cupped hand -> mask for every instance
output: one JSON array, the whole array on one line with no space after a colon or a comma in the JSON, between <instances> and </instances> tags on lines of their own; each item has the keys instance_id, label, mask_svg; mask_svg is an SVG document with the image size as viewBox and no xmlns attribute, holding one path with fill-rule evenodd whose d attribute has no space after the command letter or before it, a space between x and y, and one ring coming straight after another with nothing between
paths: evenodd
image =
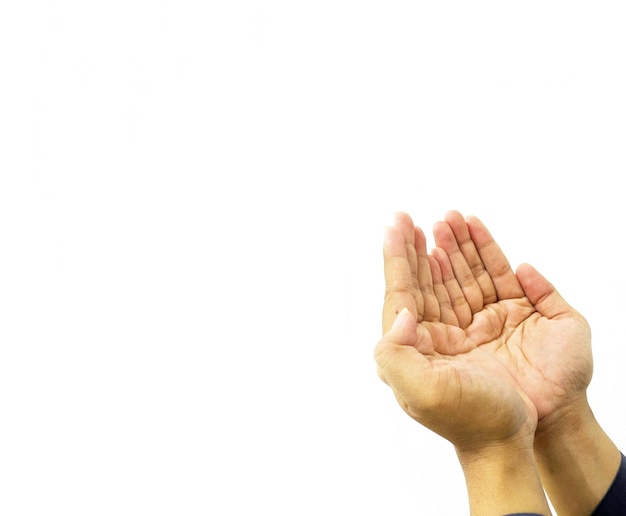
<instances>
[{"instance_id":1,"label":"cupped hand","mask_svg":"<svg viewBox=\"0 0 626 516\"><path fill-rule=\"evenodd\" d=\"M537 410L540 426L552 416L568 410L584 397L592 374L592 360L589 327L586 320L563 299L553 286L532 266L523 263L514 274L506 257L483 223L476 217L463 217L458 211L446 213L445 220L436 224L433 229L436 245L431 258L436 262L437 278L433 285L439 304L451 308L441 312L444 322L462 329L469 329L486 309L501 310L506 314L499 335L490 342L481 344L481 348L506 368L533 402ZM401 218L408 224L407 216L402 214Z\"/></svg>"},{"instance_id":2,"label":"cupped hand","mask_svg":"<svg viewBox=\"0 0 626 516\"><path fill-rule=\"evenodd\" d=\"M386 292L383 314L383 337L376 347L375 353L380 377L391 386L400 405L410 416L454 443L458 450L518 440L531 443L537 420L537 411L506 364L492 352L507 329L509 316L506 305L495 303L472 306L475 310L467 324L460 325L456 314L460 307L450 299L442 274L437 261L427 255L424 235L406 214L398 214L394 227L386 229L384 248Z\"/></svg>"}]
</instances>

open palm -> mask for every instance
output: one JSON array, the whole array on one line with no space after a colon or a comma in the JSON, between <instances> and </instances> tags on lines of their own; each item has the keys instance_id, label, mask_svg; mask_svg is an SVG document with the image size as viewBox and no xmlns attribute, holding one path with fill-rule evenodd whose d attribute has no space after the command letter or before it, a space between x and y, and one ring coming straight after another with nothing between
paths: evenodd
<instances>
[{"instance_id":1,"label":"open palm","mask_svg":"<svg viewBox=\"0 0 626 516\"><path fill-rule=\"evenodd\" d=\"M622 457L619 450L597 423L586 400L586 390L593 374L589 326L584 318L566 302L549 282L529 264L520 265L515 272L485 226L475 217L464 218L459 212L448 212L443 220L434 225L435 248L428 255L424 235L407 214L399 213L394 224L386 233L384 252L386 291L383 309L383 337L375 349L380 377L391 386L400 404L408 414L454 443L458 451L470 445L470 450L494 450L493 444L512 443L515 448L529 444L543 484L559 514L591 514L613 481ZM481 499L490 498L489 493L482 493Z\"/></svg>"},{"instance_id":2,"label":"open palm","mask_svg":"<svg viewBox=\"0 0 626 516\"><path fill-rule=\"evenodd\" d=\"M461 447L474 445L473 440L494 442L532 435L537 422L537 411L509 369L491 350L497 348L498 339L505 332L508 315L506 306L495 303L484 307L474 315L468 325L462 327L456 320L452 322L442 320L441 313L450 307L435 259L427 258L424 234L402 215L396 227L388 229L385 245L385 273L387 288L383 320L385 335L377 347L376 354L380 375L393 389L400 404L407 413L428 427Z\"/></svg>"},{"instance_id":3,"label":"open palm","mask_svg":"<svg viewBox=\"0 0 626 516\"><path fill-rule=\"evenodd\" d=\"M505 256L481 221L474 217L463 218L458 212L448 212L444 221L435 225L434 234L437 248L432 251L431 266L435 296L439 305L447 307L440 311L442 321L460 328L469 328L477 317L486 309L498 306L507 313L499 337L482 347L507 368L536 406L540 422L582 396L591 379L592 367L589 326L583 317L564 301L551 284L532 267L526 264L519 267L515 275ZM400 216L401 225L411 223L404 216Z\"/></svg>"}]
</instances>

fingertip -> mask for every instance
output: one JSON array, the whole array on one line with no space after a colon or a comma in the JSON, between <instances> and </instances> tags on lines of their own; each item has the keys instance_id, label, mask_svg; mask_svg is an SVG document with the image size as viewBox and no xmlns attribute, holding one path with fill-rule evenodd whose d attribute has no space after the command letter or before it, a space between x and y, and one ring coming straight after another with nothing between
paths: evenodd
<instances>
[{"instance_id":1,"label":"fingertip","mask_svg":"<svg viewBox=\"0 0 626 516\"><path fill-rule=\"evenodd\" d=\"M435 230L443 227L447 227L449 225L443 220L441 220L436 222L432 225L432 229Z\"/></svg>"},{"instance_id":2,"label":"fingertip","mask_svg":"<svg viewBox=\"0 0 626 516\"><path fill-rule=\"evenodd\" d=\"M399 225L408 224L406 223L413 225L413 221L409 214L407 212L401 211L396 211L393 218L395 225Z\"/></svg>"},{"instance_id":3,"label":"fingertip","mask_svg":"<svg viewBox=\"0 0 626 516\"><path fill-rule=\"evenodd\" d=\"M530 283L534 284L534 283L538 282L545 283L549 283L547 279L532 265L530 263L524 262L517 266L515 274L523 289L526 290L526 286Z\"/></svg>"},{"instance_id":4,"label":"fingertip","mask_svg":"<svg viewBox=\"0 0 626 516\"><path fill-rule=\"evenodd\" d=\"M438 247L434 247L431 251L431 255L438 264L441 265L442 261L447 259L448 256L446 251L442 248L437 246Z\"/></svg>"},{"instance_id":5,"label":"fingertip","mask_svg":"<svg viewBox=\"0 0 626 516\"><path fill-rule=\"evenodd\" d=\"M482 226L482 222L478 216L471 214L465 216L465 220L468 225L472 225L481 224Z\"/></svg>"},{"instance_id":6,"label":"fingertip","mask_svg":"<svg viewBox=\"0 0 626 516\"><path fill-rule=\"evenodd\" d=\"M479 238L480 235L483 235L488 232L484 224L480 218L474 215L469 215L465 217L465 222L468 228L471 238L474 239Z\"/></svg>"},{"instance_id":7,"label":"fingertip","mask_svg":"<svg viewBox=\"0 0 626 516\"><path fill-rule=\"evenodd\" d=\"M518 277L521 275L525 277L533 273L538 273L534 266L533 266L529 263L525 262L521 262L517 267L516 270L516 274Z\"/></svg>"},{"instance_id":8,"label":"fingertip","mask_svg":"<svg viewBox=\"0 0 626 516\"><path fill-rule=\"evenodd\" d=\"M525 294L533 305L541 304L549 295L555 292L554 286L533 266L528 263L521 263L516 270L516 276Z\"/></svg>"},{"instance_id":9,"label":"fingertip","mask_svg":"<svg viewBox=\"0 0 626 516\"><path fill-rule=\"evenodd\" d=\"M450 233L451 231L449 224L445 221L438 221L433 224L432 229L433 237L437 240L442 238Z\"/></svg>"},{"instance_id":10,"label":"fingertip","mask_svg":"<svg viewBox=\"0 0 626 516\"><path fill-rule=\"evenodd\" d=\"M406 257L406 249L404 239L398 228L390 226L384 228L383 247L383 255L386 257Z\"/></svg>"},{"instance_id":11,"label":"fingertip","mask_svg":"<svg viewBox=\"0 0 626 516\"><path fill-rule=\"evenodd\" d=\"M424 254L426 253L427 239L425 234L423 230L416 226L414 229L414 240L417 251Z\"/></svg>"},{"instance_id":12,"label":"fingertip","mask_svg":"<svg viewBox=\"0 0 626 516\"><path fill-rule=\"evenodd\" d=\"M417 321L415 317L409 309L405 307L398 312L391 326L383 335L377 346L377 350L381 351L397 345L406 346L410 346L415 345L416 339L416 329Z\"/></svg>"},{"instance_id":13,"label":"fingertip","mask_svg":"<svg viewBox=\"0 0 626 516\"><path fill-rule=\"evenodd\" d=\"M402 327L407 324L407 323L412 317L411 313L407 307L403 307L397 315L392 325L392 329L397 329Z\"/></svg>"},{"instance_id":14,"label":"fingertip","mask_svg":"<svg viewBox=\"0 0 626 516\"><path fill-rule=\"evenodd\" d=\"M455 209L451 209L451 210L446 211L444 215L444 220L448 220L458 218L460 217L463 218L463 216L460 211L459 211Z\"/></svg>"}]
</instances>

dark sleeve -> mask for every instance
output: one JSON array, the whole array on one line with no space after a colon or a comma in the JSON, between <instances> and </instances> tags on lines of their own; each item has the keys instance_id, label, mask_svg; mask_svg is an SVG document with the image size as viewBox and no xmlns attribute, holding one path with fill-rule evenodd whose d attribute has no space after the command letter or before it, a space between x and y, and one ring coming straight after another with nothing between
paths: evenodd
<instances>
[{"instance_id":1,"label":"dark sleeve","mask_svg":"<svg viewBox=\"0 0 626 516\"><path fill-rule=\"evenodd\" d=\"M626 458L622 453L622 460L617 474L612 484L604 497L591 516L620 516L626 514Z\"/></svg>"}]
</instances>

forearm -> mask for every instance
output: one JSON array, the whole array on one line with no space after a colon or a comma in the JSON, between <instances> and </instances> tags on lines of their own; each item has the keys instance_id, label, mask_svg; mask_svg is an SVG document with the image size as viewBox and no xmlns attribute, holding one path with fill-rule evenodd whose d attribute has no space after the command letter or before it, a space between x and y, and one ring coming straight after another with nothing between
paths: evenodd
<instances>
[{"instance_id":1,"label":"forearm","mask_svg":"<svg viewBox=\"0 0 626 516\"><path fill-rule=\"evenodd\" d=\"M540 479L532 448L528 446L519 447L514 444L506 447L498 446L469 452L456 449L466 480L471 516L500 516L517 513L533 513L547 516L551 514Z\"/></svg>"},{"instance_id":2,"label":"forearm","mask_svg":"<svg viewBox=\"0 0 626 516\"><path fill-rule=\"evenodd\" d=\"M621 461L620 452L597 422L585 398L581 398L578 403L564 414L540 425L537 431L534 445L536 458L543 484L557 513L563 516L591 514L602 499L613 482Z\"/></svg>"}]
</instances>

